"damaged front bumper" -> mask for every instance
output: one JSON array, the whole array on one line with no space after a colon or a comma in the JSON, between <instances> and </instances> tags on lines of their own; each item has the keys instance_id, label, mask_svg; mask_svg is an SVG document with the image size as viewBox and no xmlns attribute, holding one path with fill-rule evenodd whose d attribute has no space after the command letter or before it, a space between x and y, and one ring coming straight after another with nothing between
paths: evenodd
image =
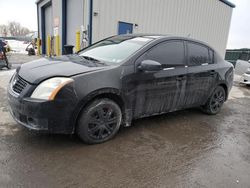
<instances>
[{"instance_id":1,"label":"damaged front bumper","mask_svg":"<svg viewBox=\"0 0 250 188\"><path fill-rule=\"evenodd\" d=\"M72 103L72 100L59 100L49 101L37 99L33 99L28 97L22 98L18 96L10 89L8 89L8 101L10 108L10 112L16 122L31 130L33 130L51 133L68 134L72 134L74 127L71 121L71 116L74 110L74 103Z\"/></svg>"}]
</instances>

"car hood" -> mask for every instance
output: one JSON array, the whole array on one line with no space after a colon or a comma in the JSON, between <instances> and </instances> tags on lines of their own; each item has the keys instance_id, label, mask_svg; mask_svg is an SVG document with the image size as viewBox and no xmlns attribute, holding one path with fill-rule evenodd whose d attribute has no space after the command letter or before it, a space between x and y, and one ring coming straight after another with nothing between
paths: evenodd
<instances>
[{"instance_id":1,"label":"car hood","mask_svg":"<svg viewBox=\"0 0 250 188\"><path fill-rule=\"evenodd\" d=\"M102 65L101 65L89 62L80 57L76 55L72 55L68 56L64 56L53 58L43 58L29 62L24 64L19 68L17 69L18 75L28 82L32 84L37 84L44 80L52 77L59 76L69 77L80 74L91 72L98 70L103 69L108 66Z\"/></svg>"}]
</instances>

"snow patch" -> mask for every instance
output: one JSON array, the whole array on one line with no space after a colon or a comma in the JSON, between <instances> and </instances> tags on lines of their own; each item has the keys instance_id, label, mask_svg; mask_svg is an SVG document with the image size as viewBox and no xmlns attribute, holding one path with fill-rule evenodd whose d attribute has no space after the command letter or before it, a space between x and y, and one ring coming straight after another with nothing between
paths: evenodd
<instances>
[{"instance_id":1,"label":"snow patch","mask_svg":"<svg viewBox=\"0 0 250 188\"><path fill-rule=\"evenodd\" d=\"M11 49L11 53L15 53L28 54L26 50L25 50L28 45L28 44L25 43L25 41L9 40L7 40L8 44L9 45Z\"/></svg>"}]
</instances>

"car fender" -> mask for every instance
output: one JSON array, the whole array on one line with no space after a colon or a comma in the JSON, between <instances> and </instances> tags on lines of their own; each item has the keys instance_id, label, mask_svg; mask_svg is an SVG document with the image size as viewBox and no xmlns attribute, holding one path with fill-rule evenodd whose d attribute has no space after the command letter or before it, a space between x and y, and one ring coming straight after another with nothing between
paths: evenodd
<instances>
[{"instance_id":1,"label":"car fender","mask_svg":"<svg viewBox=\"0 0 250 188\"><path fill-rule=\"evenodd\" d=\"M93 91L83 98L81 99L77 105L75 110L72 115L72 121L74 126L72 128L72 133L76 132L75 131L75 126L76 128L78 118L83 109L94 100L101 97L105 98L109 98L112 100L113 100L118 103L118 104L121 108L123 115L123 119L122 124L125 126L129 126L132 120L132 110L129 109L126 105L125 98L120 90L116 88L103 88ZM112 98L112 95L117 97L116 99ZM120 101L119 103L117 100L117 99Z\"/></svg>"}]
</instances>

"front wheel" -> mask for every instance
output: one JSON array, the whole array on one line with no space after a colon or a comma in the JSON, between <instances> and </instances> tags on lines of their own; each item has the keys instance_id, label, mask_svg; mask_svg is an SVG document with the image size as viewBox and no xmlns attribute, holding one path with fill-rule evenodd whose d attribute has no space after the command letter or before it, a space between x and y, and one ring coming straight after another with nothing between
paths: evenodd
<instances>
[{"instance_id":1,"label":"front wheel","mask_svg":"<svg viewBox=\"0 0 250 188\"><path fill-rule=\"evenodd\" d=\"M77 133L79 136L85 143L90 144L96 144L104 142L113 138L118 131L120 127L122 118L122 113L120 107L113 101L109 99L97 99L85 108L80 115L77 126Z\"/></svg>"},{"instance_id":2,"label":"front wheel","mask_svg":"<svg viewBox=\"0 0 250 188\"><path fill-rule=\"evenodd\" d=\"M202 109L205 113L213 115L218 113L221 109L226 99L226 95L225 90L223 87L219 86L218 85L210 97L207 102L202 108Z\"/></svg>"}]
</instances>

